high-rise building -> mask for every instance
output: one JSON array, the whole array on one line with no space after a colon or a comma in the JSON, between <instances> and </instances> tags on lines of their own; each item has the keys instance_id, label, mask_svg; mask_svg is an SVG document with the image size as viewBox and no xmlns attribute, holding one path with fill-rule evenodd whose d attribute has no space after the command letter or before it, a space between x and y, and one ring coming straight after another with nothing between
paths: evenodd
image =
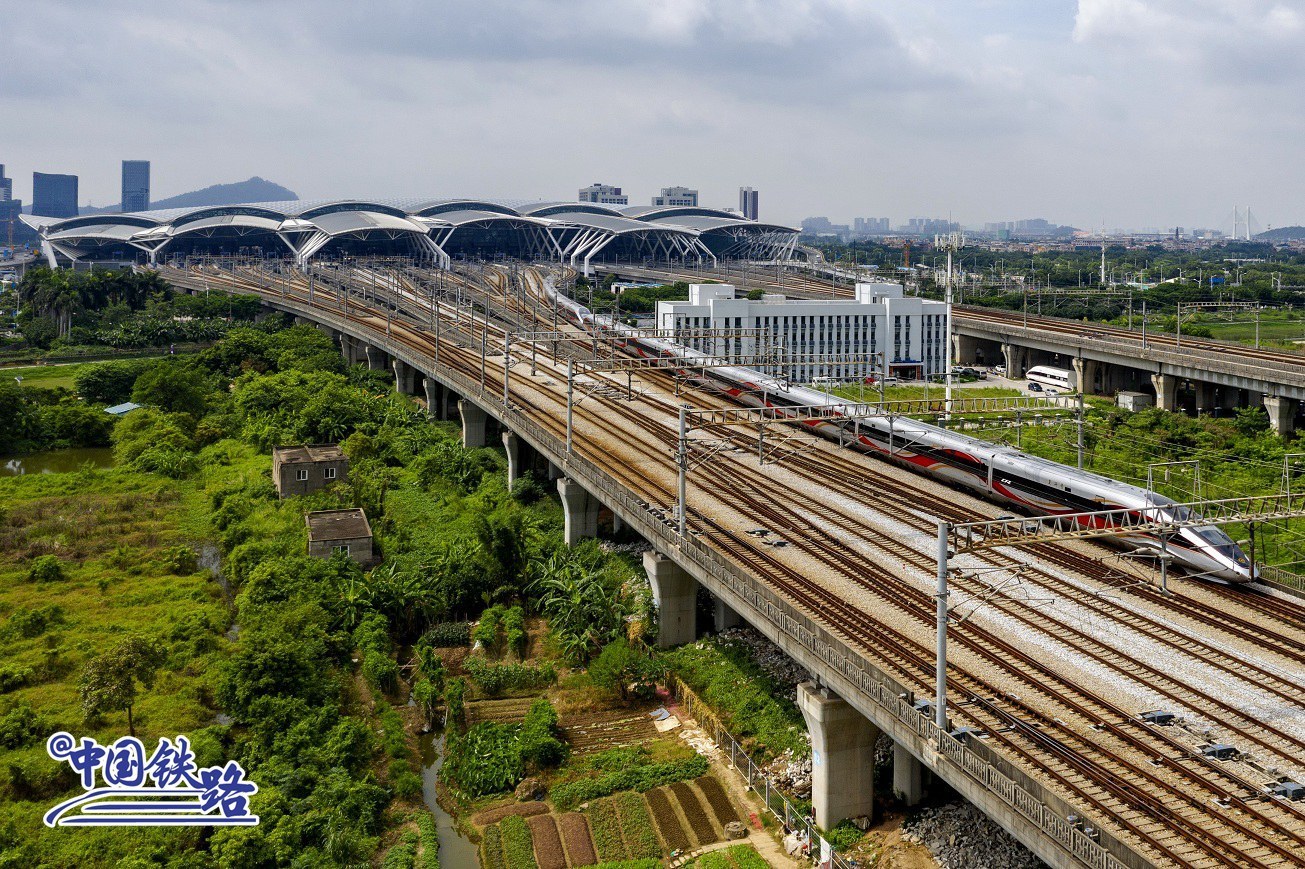
<instances>
[{"instance_id":1,"label":"high-rise building","mask_svg":"<svg viewBox=\"0 0 1305 869\"><path fill-rule=\"evenodd\" d=\"M5 172L5 166L0 163L0 202L3 202L12 200L12 179L6 177Z\"/></svg>"},{"instance_id":2,"label":"high-rise building","mask_svg":"<svg viewBox=\"0 0 1305 869\"><path fill-rule=\"evenodd\" d=\"M889 234L891 230L889 218L859 218L854 218L853 227L853 233L859 235L882 234Z\"/></svg>"},{"instance_id":3,"label":"high-rise building","mask_svg":"<svg viewBox=\"0 0 1305 869\"><path fill-rule=\"evenodd\" d=\"M660 195L652 197L652 205L658 207L669 207L673 206L694 207L698 206L698 190L682 187L668 187L661 189Z\"/></svg>"},{"instance_id":4,"label":"high-rise building","mask_svg":"<svg viewBox=\"0 0 1305 869\"><path fill-rule=\"evenodd\" d=\"M121 179L121 208L123 212L133 212L150 210L150 162L143 160L123 160Z\"/></svg>"},{"instance_id":5,"label":"high-rise building","mask_svg":"<svg viewBox=\"0 0 1305 869\"><path fill-rule=\"evenodd\" d=\"M739 190L739 211L743 214L745 218L754 221L758 220L759 209L758 206L758 191L750 187L741 187Z\"/></svg>"},{"instance_id":6,"label":"high-rise building","mask_svg":"<svg viewBox=\"0 0 1305 869\"><path fill-rule=\"evenodd\" d=\"M594 183L588 187L579 189L579 201L603 204L622 205L628 205L628 196L624 195L621 188L598 183Z\"/></svg>"},{"instance_id":7,"label":"high-rise building","mask_svg":"<svg viewBox=\"0 0 1305 869\"><path fill-rule=\"evenodd\" d=\"M78 177L74 175L53 174L33 172L32 215L60 218L76 217L78 213Z\"/></svg>"}]
</instances>

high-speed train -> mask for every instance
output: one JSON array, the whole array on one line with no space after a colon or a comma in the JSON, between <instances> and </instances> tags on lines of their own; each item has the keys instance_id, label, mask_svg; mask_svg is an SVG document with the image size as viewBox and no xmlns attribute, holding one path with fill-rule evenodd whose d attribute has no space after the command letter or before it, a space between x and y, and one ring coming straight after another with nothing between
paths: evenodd
<instances>
[{"instance_id":1,"label":"high-speed train","mask_svg":"<svg viewBox=\"0 0 1305 869\"><path fill-rule=\"evenodd\" d=\"M887 415L861 418L854 428L847 420L807 420L803 426L862 452L872 453L921 473L1038 515L1090 512L1122 509L1154 515L1158 508L1160 517L1190 521L1190 511L1170 499L1147 490L912 419ZM1163 544L1170 560L1193 576L1243 584L1256 579L1253 565L1239 546L1218 526L1191 526L1177 531ZM828 405L835 409L853 406L818 390L788 385L751 369L720 367L683 373L691 378L710 383L744 405L770 407ZM705 355L677 344L651 337L601 316L555 291L550 282L544 282L543 290L576 325L624 336L627 349L637 355L688 358ZM1159 555L1162 544L1154 535L1137 534L1112 538L1113 542Z\"/></svg>"}]
</instances>

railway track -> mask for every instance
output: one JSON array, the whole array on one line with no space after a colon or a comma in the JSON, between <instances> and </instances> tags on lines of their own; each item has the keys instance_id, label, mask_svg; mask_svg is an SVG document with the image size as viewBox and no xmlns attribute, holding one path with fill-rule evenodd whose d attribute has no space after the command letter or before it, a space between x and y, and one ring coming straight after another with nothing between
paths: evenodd
<instances>
[{"instance_id":1,"label":"railway track","mask_svg":"<svg viewBox=\"0 0 1305 869\"><path fill-rule=\"evenodd\" d=\"M955 714L1044 772L1075 799L1081 798L1144 842L1162 859L1180 865L1291 865L1303 840L1300 813L1264 798L1254 786L1209 763L1193 764L1190 749L1138 724L1133 714L1073 685L1032 656L988 632L968 624L956 634L967 650L1008 678L1021 680L1021 697L1038 697L1037 707L970 671L953 673L951 692L957 696ZM793 492L776 489L772 478L736 461L721 483L721 493L779 529L786 528L805 556L847 576L919 626L932 622L932 598L882 567L885 554L920 570L922 554L868 526L826 506L805 515L786 504ZM851 604L758 544L691 509L694 531L710 538L741 565L755 573L759 568L799 606L890 665L907 682L927 689L933 672L932 650ZM644 395L663 417L642 445L662 476L654 481L650 469L629 467L580 439L580 450L651 504L668 503L673 404ZM1139 631L1242 679L1261 678L1298 701L1301 687L1272 673L1230 660L1224 652L1177 634L1172 626L1153 620L1122 618L1115 603L1109 614ZM789 460L797 471L847 497L857 485L861 494L868 492L865 463L796 453ZM940 498L876 479L870 506L897 511L896 521L919 510L956 509ZM623 387L599 393L593 406L579 405L578 418L595 429L608 426L630 405L620 403ZM511 398L557 435L562 434L559 409L566 403L553 389L549 408L533 404L519 379ZM480 375L480 356L469 348L449 345L445 359L471 378ZM1118 758L1105 753L1085 732L1097 727L1130 748ZM416 349L429 352L430 336L403 322L388 327ZM1075 554L1059 565L1072 573L1102 572L1100 562ZM851 550L830 528L880 547L877 559ZM1084 591L1044 570L1040 579L1067 595ZM1133 664L1096 648L1103 665L1121 672ZM354 314L350 318L365 328L386 328L386 320ZM1295 751L1300 745L1277 746L1280 734L1261 735L1272 752ZM1213 815L1203 800L1223 800L1236 811ZM1156 758L1180 784L1156 775ZM1031 626L1047 631L1064 631L1046 619ZM1262 637L1249 623L1239 627L1249 637ZM267 293L267 287L249 279L243 286ZM1230 714L1218 705L1211 707L1216 718ZM1088 645L1091 638L1070 636L1070 641ZM1189 790L1198 788L1205 796L1195 802ZM504 288L502 281L493 281L490 292ZM1201 699L1181 694L1188 706ZM1010 617L1027 617L1011 608Z\"/></svg>"}]
</instances>

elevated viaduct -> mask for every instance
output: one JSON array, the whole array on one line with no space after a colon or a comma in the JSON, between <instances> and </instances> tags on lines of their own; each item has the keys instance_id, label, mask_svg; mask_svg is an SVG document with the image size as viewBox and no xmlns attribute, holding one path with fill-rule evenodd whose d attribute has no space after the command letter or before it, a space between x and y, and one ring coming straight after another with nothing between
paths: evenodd
<instances>
[{"instance_id":1,"label":"elevated viaduct","mask_svg":"<svg viewBox=\"0 0 1305 869\"><path fill-rule=\"evenodd\" d=\"M1132 844L1089 822L1084 806L1069 803L983 740L933 724L931 710L838 631L819 601L781 593L717 536L696 531L680 536L673 514L641 492L614 464L569 448L556 420L532 405L531 392L550 375L507 391L509 376L502 355L492 361L488 380L451 364L449 350L441 361L427 330L412 323L394 323L372 305L337 305L319 292L317 305L295 292L261 292L265 304L332 334L349 360L395 371L396 390L425 395L432 415L449 416L456 406L466 447L486 446L496 426L509 458L509 475L516 475L532 456L546 465L562 500L568 544L596 533L601 509L639 534L654 547L644 559L659 611L659 644L675 645L695 638L694 603L700 585L715 598L718 626L742 617L816 677L799 688L799 704L811 730L813 743L813 801L817 823L827 828L844 818L869 812L873 802L873 744L881 732L894 742L893 786L909 803L919 799L927 774L941 779L1053 866L1142 867L1156 864ZM180 288L202 290L202 281L170 269L164 275Z\"/></svg>"}]
</instances>

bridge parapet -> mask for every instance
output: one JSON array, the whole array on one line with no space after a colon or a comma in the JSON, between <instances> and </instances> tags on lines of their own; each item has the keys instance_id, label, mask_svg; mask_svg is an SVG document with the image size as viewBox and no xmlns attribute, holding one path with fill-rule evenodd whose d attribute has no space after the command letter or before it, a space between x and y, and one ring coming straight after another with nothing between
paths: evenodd
<instances>
[{"instance_id":1,"label":"bridge parapet","mask_svg":"<svg viewBox=\"0 0 1305 869\"><path fill-rule=\"evenodd\" d=\"M957 332L1007 344L1013 344L1111 364L1124 365L1186 378L1226 384L1305 400L1305 356L1300 365L1250 357L1238 359L1221 358L1218 354L1150 344L1104 336L1074 335L1013 323L968 319L958 312L953 321ZM1229 353L1235 353L1239 345L1228 344ZM1007 368L1014 371L1011 360L1007 359Z\"/></svg>"},{"instance_id":2,"label":"bridge parapet","mask_svg":"<svg viewBox=\"0 0 1305 869\"><path fill-rule=\"evenodd\" d=\"M263 301L273 308L318 320L344 333L350 333L438 379L503 423L599 500L669 558L821 680L930 769L1054 867L1088 866L1097 869L1143 869L1154 864L1105 831L1086 832L1080 820L1086 813L1062 799L977 740L954 736L914 705L914 695L798 605L691 535L680 538L671 509L648 503L631 493L610 473L580 455L567 453L565 442L516 408L504 407L501 396L453 370L436 365L432 356L397 339L322 307L279 296L267 296Z\"/></svg>"}]
</instances>

